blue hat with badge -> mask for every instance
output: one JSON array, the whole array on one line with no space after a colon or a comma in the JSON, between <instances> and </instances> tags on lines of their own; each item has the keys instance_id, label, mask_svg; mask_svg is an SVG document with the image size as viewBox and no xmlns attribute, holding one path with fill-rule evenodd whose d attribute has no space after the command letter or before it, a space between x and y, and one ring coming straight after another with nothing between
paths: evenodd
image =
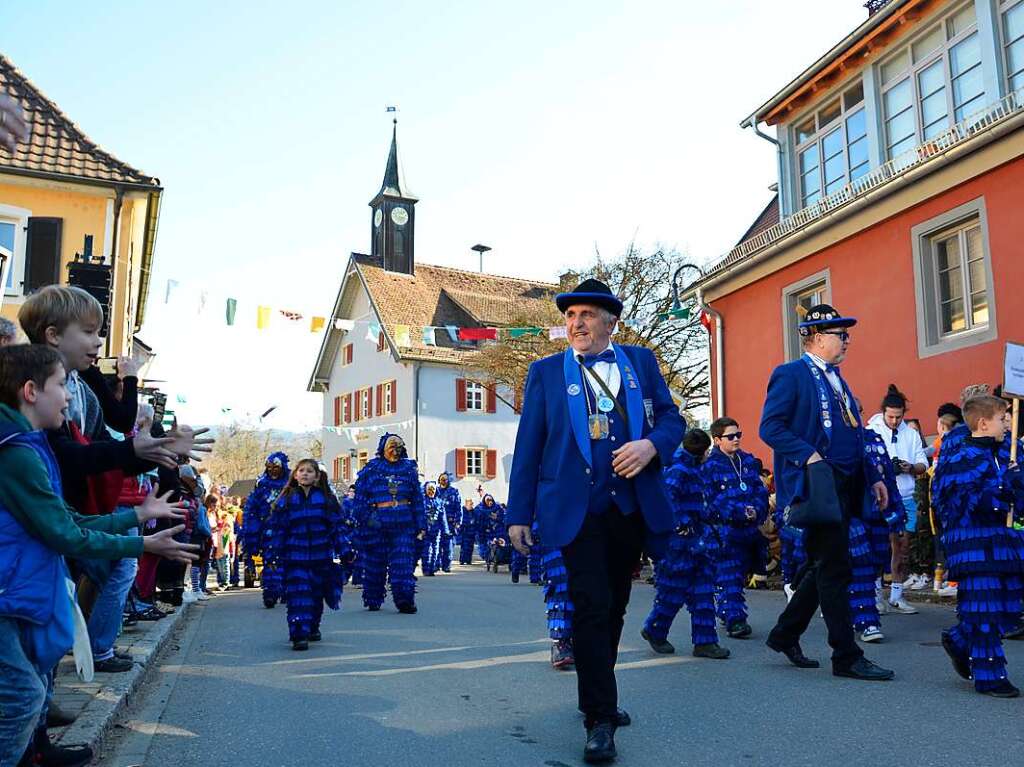
<instances>
[{"instance_id":1,"label":"blue hat with badge","mask_svg":"<svg viewBox=\"0 0 1024 767\"><path fill-rule=\"evenodd\" d=\"M831 306L826 304L820 304L807 309L806 312L801 312L802 307L798 307L797 311L801 318L797 327L800 335L805 337L828 328L844 328L851 327L857 324L857 319L850 317L844 317L835 309Z\"/></svg>"},{"instance_id":2,"label":"blue hat with badge","mask_svg":"<svg viewBox=\"0 0 1024 767\"><path fill-rule=\"evenodd\" d=\"M623 310L623 305L620 299L614 295L609 287L601 281L592 278L583 281L572 292L556 294L555 301L559 311L564 313L571 306L578 304L590 304L602 307L617 317L620 317Z\"/></svg>"}]
</instances>

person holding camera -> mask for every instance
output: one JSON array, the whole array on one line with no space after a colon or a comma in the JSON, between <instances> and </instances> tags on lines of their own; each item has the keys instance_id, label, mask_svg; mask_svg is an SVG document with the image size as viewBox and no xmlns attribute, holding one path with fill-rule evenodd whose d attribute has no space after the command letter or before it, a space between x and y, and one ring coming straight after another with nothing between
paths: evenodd
<instances>
[{"instance_id":1,"label":"person holding camera","mask_svg":"<svg viewBox=\"0 0 1024 767\"><path fill-rule=\"evenodd\" d=\"M804 351L803 357L775 368L769 382L759 430L761 440L773 449L778 507L783 509L786 521L804 529L806 560L794 577L794 594L765 642L799 668L817 668L820 663L805 656L798 642L821 605L831 649L833 675L864 680L889 680L895 674L867 660L855 642L848 593L852 578L848 527L850 518L860 513L866 488L872 492L880 509L888 507L888 492L877 468L866 463L861 423L852 393L837 368L846 356L855 319L844 316L827 304L812 306L797 325Z\"/></svg>"},{"instance_id":2,"label":"person holding camera","mask_svg":"<svg viewBox=\"0 0 1024 767\"><path fill-rule=\"evenodd\" d=\"M929 467L920 432L909 425L905 419L907 408L907 398L891 383L881 403L881 411L869 420L868 427L881 436L891 461L901 499L907 514L906 532L891 535L892 561L892 583L888 602L879 599L880 611L915 615L918 611L903 598L904 580L907 576L907 563L910 539L910 535L916 532L917 512L914 496L916 478L926 473Z\"/></svg>"}]
</instances>

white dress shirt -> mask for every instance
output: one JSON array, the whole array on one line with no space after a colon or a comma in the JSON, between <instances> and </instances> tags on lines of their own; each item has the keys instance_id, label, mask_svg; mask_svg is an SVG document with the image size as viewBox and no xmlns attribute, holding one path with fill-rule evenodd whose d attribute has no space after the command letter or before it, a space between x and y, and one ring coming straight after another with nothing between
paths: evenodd
<instances>
[{"instance_id":1,"label":"white dress shirt","mask_svg":"<svg viewBox=\"0 0 1024 767\"><path fill-rule=\"evenodd\" d=\"M617 363L599 361L593 365L590 371L596 374L608 387L613 396L617 398L621 384L621 375ZM593 379L589 372L583 370L583 377L593 391L597 395L601 394L600 387ZM583 355L577 352L575 355L578 362L582 365ZM598 354L603 353L604 349L593 353ZM614 348L609 344L606 348L612 348L614 354Z\"/></svg>"}]
</instances>

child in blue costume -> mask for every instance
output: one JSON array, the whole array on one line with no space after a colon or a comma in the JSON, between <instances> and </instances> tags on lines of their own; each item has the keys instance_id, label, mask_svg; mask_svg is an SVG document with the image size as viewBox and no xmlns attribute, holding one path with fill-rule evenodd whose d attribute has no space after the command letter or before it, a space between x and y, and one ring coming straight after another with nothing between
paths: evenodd
<instances>
[{"instance_id":1,"label":"child in blue costume","mask_svg":"<svg viewBox=\"0 0 1024 767\"><path fill-rule=\"evenodd\" d=\"M690 613L693 656L725 660L730 654L728 650L719 646L715 622L714 596L715 588L715 554L719 546L714 524L717 520L711 507L705 504L701 464L712 440L701 429L691 429L683 439L683 448L676 453L673 464L664 470L676 527L675 534L671 536L666 554L657 564L655 601L640 633L656 653L674 653L675 647L666 640L673 621L684 603Z\"/></svg>"},{"instance_id":2,"label":"child in blue costume","mask_svg":"<svg viewBox=\"0 0 1024 767\"><path fill-rule=\"evenodd\" d=\"M438 491L438 486L432 481L424 484L424 506L426 522L426 533L418 546L421 571L424 576L434 576L436 571L441 568L442 560L442 537L446 535L447 527L447 522L444 499Z\"/></svg>"},{"instance_id":3,"label":"child in blue costume","mask_svg":"<svg viewBox=\"0 0 1024 767\"><path fill-rule=\"evenodd\" d=\"M453 540L458 534L458 529L462 519L462 501L458 489L451 485L452 475L443 471L438 477L437 486L437 492L441 499L443 504L445 524L440 533L438 568L446 573L451 571L451 561Z\"/></svg>"},{"instance_id":4,"label":"child in blue costume","mask_svg":"<svg viewBox=\"0 0 1024 767\"><path fill-rule=\"evenodd\" d=\"M467 498L463 503L460 526L458 530L460 555L459 556L459 563L463 565L472 565L473 549L476 541L477 525L477 515L471 499Z\"/></svg>"},{"instance_id":5,"label":"child in blue costume","mask_svg":"<svg viewBox=\"0 0 1024 767\"><path fill-rule=\"evenodd\" d=\"M958 581L957 605L958 623L942 634L942 643L956 671L963 679L973 678L976 692L1002 698L1019 697L1020 691L1008 680L1001 634L1017 625L1020 614L1024 567L1024 544L1019 533L1007 525L1008 511L1024 509L1024 480L1018 465L1010 463L1010 441L1006 436L1006 402L987 394L966 400L962 409L970 434L951 444L944 441L932 486L933 504L942 521L944 546L949 577Z\"/></svg>"},{"instance_id":6,"label":"child in blue costume","mask_svg":"<svg viewBox=\"0 0 1024 767\"><path fill-rule=\"evenodd\" d=\"M290 640L295 651L308 650L308 642L321 640L320 627L324 604L334 610L339 609L343 585L342 565L334 560L350 560L352 553L350 542L351 529L343 517L340 504L327 483L326 474L321 472L315 459L304 459L298 462L288 483L274 504L269 522L270 534L265 556L279 574L282 582L282 600L286 605Z\"/></svg>"},{"instance_id":7,"label":"child in blue costume","mask_svg":"<svg viewBox=\"0 0 1024 767\"><path fill-rule=\"evenodd\" d=\"M549 635L552 641L550 665L557 670L567 670L574 667L574 654L572 640L572 628L573 604L569 594L568 583L568 574L559 548L543 548L541 556L544 581L544 597Z\"/></svg>"},{"instance_id":8,"label":"child in blue costume","mask_svg":"<svg viewBox=\"0 0 1024 767\"><path fill-rule=\"evenodd\" d=\"M425 536L426 526L423 497L416 462L408 458L404 441L397 435L385 433L380 439L376 455L359 473L355 482L355 512L360 554L364 562L363 605L371 611L379 610L385 598L385 584L389 582L393 601L400 613L411 614L416 613L414 572L417 540Z\"/></svg>"},{"instance_id":9,"label":"child in blue costume","mask_svg":"<svg viewBox=\"0 0 1024 767\"><path fill-rule=\"evenodd\" d=\"M710 431L716 445L701 468L705 491L705 500L711 513L718 517L722 548L718 557L716 583L718 595L717 614L726 626L728 637L747 638L753 633L747 619L744 584L747 573L764 576L767 553L767 541L759 528L767 519L768 503L767 491L760 477L760 462L752 455L739 449L742 434L735 419L724 417L713 422Z\"/></svg>"},{"instance_id":10,"label":"child in blue costume","mask_svg":"<svg viewBox=\"0 0 1024 767\"><path fill-rule=\"evenodd\" d=\"M281 595L281 584L279 575L266 560L265 550L268 540L268 521L273 505L289 480L288 456L282 452L273 452L267 458L263 475L258 479L255 487L244 504L243 529L247 568L254 569L252 558L260 555L264 560L260 582L263 595L264 607L273 608Z\"/></svg>"},{"instance_id":11,"label":"child in blue costume","mask_svg":"<svg viewBox=\"0 0 1024 767\"><path fill-rule=\"evenodd\" d=\"M479 535L481 554L489 564L488 570L492 564L496 573L500 564L510 564L512 549L508 542L507 529L505 522L505 508L496 502L491 495L486 494L481 502L482 512L479 524Z\"/></svg>"}]
</instances>

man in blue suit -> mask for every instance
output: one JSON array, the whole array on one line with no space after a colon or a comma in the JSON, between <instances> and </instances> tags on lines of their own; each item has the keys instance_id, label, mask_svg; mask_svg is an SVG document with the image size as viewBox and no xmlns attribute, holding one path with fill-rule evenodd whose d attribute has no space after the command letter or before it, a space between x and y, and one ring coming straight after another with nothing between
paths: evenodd
<instances>
[{"instance_id":1,"label":"man in blue suit","mask_svg":"<svg viewBox=\"0 0 1024 767\"><path fill-rule=\"evenodd\" d=\"M512 544L525 555L533 542L529 527L536 520L544 546L561 549L568 575L570 596L575 605L574 640L580 710L584 712L587 737L583 758L590 764L615 759L614 731L630 722L627 713L618 708L614 667L631 586L631 574L644 548L658 554L674 524L661 467L669 465L686 429L650 349L612 344L610 338L624 306L605 284L589 278L570 293L556 295L556 304L564 316L570 349L532 363L527 379L510 480L507 520Z\"/></svg>"},{"instance_id":2,"label":"man in blue suit","mask_svg":"<svg viewBox=\"0 0 1024 767\"><path fill-rule=\"evenodd\" d=\"M819 663L804 656L799 641L819 606L826 622L834 675L865 680L889 680L894 673L867 660L855 642L848 597L852 573L848 541L848 526L851 516L859 516L866 486L871 488L881 509L889 506L886 488L876 469L866 470L861 422L853 394L841 376L838 366L846 356L855 319L841 316L833 307L823 304L810 308L798 326L804 352L800 359L777 367L770 378L760 426L760 437L774 452L777 505L787 517L793 505L802 501L819 509L839 507L841 521L816 521L805 526L804 543L808 559L795 576L793 596L765 643L772 649L783 654L798 668L817 668ZM808 480L813 471L816 482Z\"/></svg>"}]
</instances>

